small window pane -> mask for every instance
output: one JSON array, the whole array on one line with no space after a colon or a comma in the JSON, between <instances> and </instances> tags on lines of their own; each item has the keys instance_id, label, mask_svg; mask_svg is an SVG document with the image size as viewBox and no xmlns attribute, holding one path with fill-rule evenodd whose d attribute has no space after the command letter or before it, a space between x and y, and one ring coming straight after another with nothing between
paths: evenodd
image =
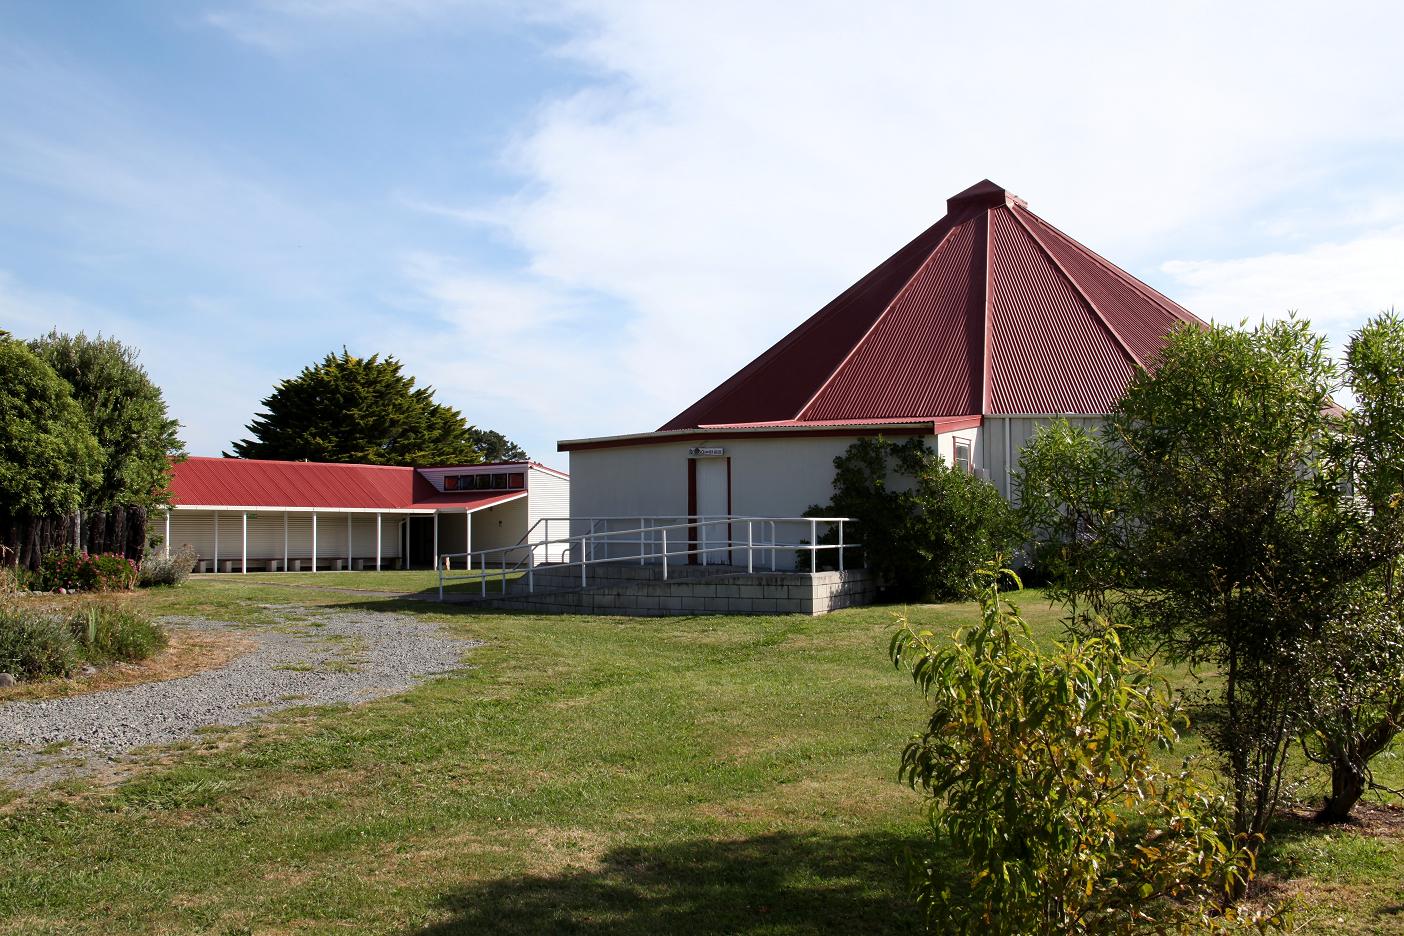
<instances>
[{"instance_id":1,"label":"small window pane","mask_svg":"<svg viewBox=\"0 0 1404 936\"><path fill-rule=\"evenodd\" d=\"M493 489L506 489L508 479L505 473L491 475Z\"/></svg>"},{"instance_id":2,"label":"small window pane","mask_svg":"<svg viewBox=\"0 0 1404 936\"><path fill-rule=\"evenodd\" d=\"M522 490L525 486L525 473L510 473L508 476L508 488L512 490Z\"/></svg>"}]
</instances>

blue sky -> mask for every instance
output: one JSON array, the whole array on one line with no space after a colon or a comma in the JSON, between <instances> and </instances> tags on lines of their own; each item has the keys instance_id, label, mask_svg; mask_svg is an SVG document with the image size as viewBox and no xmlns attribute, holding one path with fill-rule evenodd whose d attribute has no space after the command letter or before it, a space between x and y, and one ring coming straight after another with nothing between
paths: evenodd
<instances>
[{"instance_id":1,"label":"blue sky","mask_svg":"<svg viewBox=\"0 0 1404 936\"><path fill-rule=\"evenodd\" d=\"M1382 4L1176 4L707 3L500 3L487 0L294 0L68 3L0 1L0 325L26 337L56 328L109 333L140 347L194 454L216 454L237 438L275 382L333 350L393 354L475 423L503 431L545 462L565 467L556 439L656 428L938 217L947 196L986 176L1025 196L1032 210L1205 316L1233 320L1300 311L1340 342L1371 313L1404 303L1404 76L1396 62L1404 14Z\"/></svg>"}]
</instances>

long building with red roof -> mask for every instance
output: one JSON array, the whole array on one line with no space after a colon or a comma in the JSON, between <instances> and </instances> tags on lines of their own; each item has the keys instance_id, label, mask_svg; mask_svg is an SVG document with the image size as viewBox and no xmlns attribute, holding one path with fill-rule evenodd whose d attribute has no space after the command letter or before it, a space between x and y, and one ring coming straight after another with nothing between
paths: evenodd
<instances>
[{"instance_id":1,"label":"long building with red roof","mask_svg":"<svg viewBox=\"0 0 1404 936\"><path fill-rule=\"evenodd\" d=\"M561 441L559 449L570 453L572 516L687 515L794 516L830 498L834 457L860 436L924 436L948 462L983 474L1008 495L1019 452L1041 423L1056 415L1078 422L1096 422L1109 413L1137 370L1152 367L1167 334L1178 326L1204 327L1201 319L1031 212L1024 200L986 179L949 198L946 215L727 380L653 432Z\"/></svg>"},{"instance_id":2,"label":"long building with red roof","mask_svg":"<svg viewBox=\"0 0 1404 936\"><path fill-rule=\"evenodd\" d=\"M533 542L568 534L569 476L532 461L429 468L222 458L192 457L173 464L170 482L172 508L158 525L168 551L191 546L201 571L290 570L435 567L442 556L459 557L460 568L469 552L517 545L529 536ZM538 559L559 558L542 547Z\"/></svg>"}]
</instances>

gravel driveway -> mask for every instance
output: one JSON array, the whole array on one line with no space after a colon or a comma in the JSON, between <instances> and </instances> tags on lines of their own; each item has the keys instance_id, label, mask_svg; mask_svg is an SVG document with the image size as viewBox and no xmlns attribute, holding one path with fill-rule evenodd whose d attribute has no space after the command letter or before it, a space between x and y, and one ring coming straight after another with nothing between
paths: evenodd
<instances>
[{"instance_id":1,"label":"gravel driveway","mask_svg":"<svg viewBox=\"0 0 1404 936\"><path fill-rule=\"evenodd\" d=\"M0 783L17 788L35 788L63 778L94 773L130 761L133 749L187 740L208 725L236 726L289 707L359 702L403 692L429 676L461 669L464 652L481 643L453 637L435 625L402 615L375 612L313 609L297 606L267 607L283 621L282 629L251 628L190 618L168 617L160 621L169 628L231 633L256 642L255 648L224 666L181 678L57 699L0 703Z\"/></svg>"}]
</instances>

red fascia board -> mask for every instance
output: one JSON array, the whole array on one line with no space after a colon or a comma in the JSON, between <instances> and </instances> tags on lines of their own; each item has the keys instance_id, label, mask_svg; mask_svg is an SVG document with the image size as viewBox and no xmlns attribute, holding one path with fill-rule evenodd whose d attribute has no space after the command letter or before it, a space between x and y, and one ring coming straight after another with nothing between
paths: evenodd
<instances>
[{"instance_id":1,"label":"red fascia board","mask_svg":"<svg viewBox=\"0 0 1404 936\"><path fill-rule=\"evenodd\" d=\"M433 497L415 500L410 506L415 509L440 509L466 507L471 512L526 497L529 492L522 490L499 493L486 492L469 494L446 493Z\"/></svg>"},{"instance_id":2,"label":"red fascia board","mask_svg":"<svg viewBox=\"0 0 1404 936\"><path fill-rule=\"evenodd\" d=\"M918 421L906 420L889 424L860 421L848 426L825 424L821 427L776 428L756 430L719 428L693 431L674 431L645 435L583 440L565 440L558 443L558 450L564 452L725 439L737 439L851 436L921 436L976 427L982 424L982 416L969 416Z\"/></svg>"}]
</instances>

